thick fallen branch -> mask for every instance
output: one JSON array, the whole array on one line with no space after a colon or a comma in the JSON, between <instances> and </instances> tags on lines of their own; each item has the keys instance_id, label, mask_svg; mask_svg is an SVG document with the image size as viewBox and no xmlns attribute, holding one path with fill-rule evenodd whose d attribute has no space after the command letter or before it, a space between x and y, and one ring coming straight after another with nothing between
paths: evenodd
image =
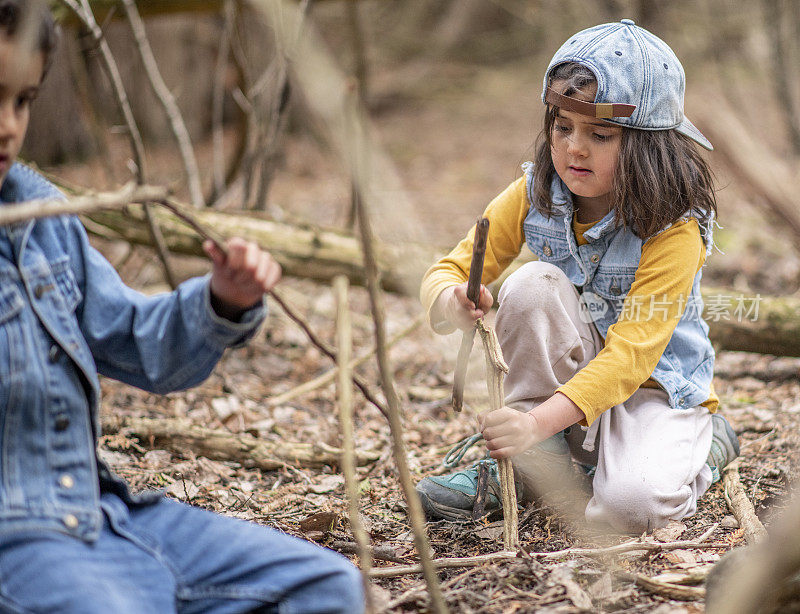
<instances>
[{"instance_id":1,"label":"thick fallen branch","mask_svg":"<svg viewBox=\"0 0 800 614\"><path fill-rule=\"evenodd\" d=\"M252 215L202 211L196 217L205 226L214 228L226 236L238 235L255 241L273 254L288 275L328 282L337 275L346 275L352 283L364 284L364 274L359 245L355 238L343 232L287 224L261 219ZM709 326L711 339L720 350L745 351L786 356L800 356L800 299L747 295L727 289L709 288L702 291L706 307L704 315ZM440 256L440 251L417 244L384 244L376 246L382 288L415 296L424 270ZM102 212L91 215L91 220L110 230L106 238L122 238L135 243L150 244L150 238L142 220L117 212ZM170 250L179 253L202 255L200 243L191 229L162 213L156 215ZM508 273L519 265L515 263L510 266Z\"/></svg>"},{"instance_id":2,"label":"thick fallen branch","mask_svg":"<svg viewBox=\"0 0 800 614\"><path fill-rule=\"evenodd\" d=\"M744 537L748 544L754 544L764 539L767 534L765 527L756 515L754 508L742 486L738 470L739 462L735 461L723 470L723 483L726 502L739 523L744 532Z\"/></svg>"},{"instance_id":3,"label":"thick fallen branch","mask_svg":"<svg viewBox=\"0 0 800 614\"><path fill-rule=\"evenodd\" d=\"M69 201L44 201L4 206L0 216L0 224L15 223L28 219L73 213L86 214L96 223L93 232L100 233L96 225L109 229L106 238L123 239L133 243L153 245L144 215L134 213L134 207L126 207L130 202L146 201L157 202L171 208L182 220L165 211L153 211L170 252L202 256L201 240L198 236L198 224L204 228L213 228L219 236L240 236L254 241L272 253L287 275L329 281L339 274L347 276L353 283L364 283L364 270L360 246L355 238L342 232L276 222L249 215L195 210L188 216L188 208L166 199L165 189L154 186L142 186L134 190L128 185L117 191L77 197ZM703 291L711 339L720 350L745 351L786 356L800 356L800 300L792 297L746 296L730 290L711 288ZM407 243L375 246L382 288L407 294L415 294L425 267L436 259L437 251L421 245Z\"/></svg>"},{"instance_id":4,"label":"thick fallen branch","mask_svg":"<svg viewBox=\"0 0 800 614\"><path fill-rule=\"evenodd\" d=\"M267 471L279 469L286 466L319 467L326 465L339 465L342 450L320 442L308 443L263 440L246 433L234 433L197 426L186 420L172 419L117 418L112 416L104 416L102 422L103 431L107 433L121 433L129 437L136 437L142 442L180 453L190 450L197 454L213 460L237 462L249 467L255 467ZM360 465L366 465L379 459L379 453L359 450L356 455L356 462Z\"/></svg>"},{"instance_id":5,"label":"thick fallen branch","mask_svg":"<svg viewBox=\"0 0 800 614\"><path fill-rule=\"evenodd\" d=\"M336 275L345 275L353 283L364 285L365 281L362 253L358 240L350 234L340 231L283 223L264 219L255 214L232 213L205 210L193 212L198 222L226 237L237 236L254 241L269 251L281 265L287 275L330 283ZM381 284L384 289L411 295L416 294L423 273L436 257L434 250L420 245L406 243L389 245L383 244L376 246L376 256L381 274ZM105 211L90 215L92 221L110 230L104 237L114 239L124 239L132 243L152 245L142 216L113 211ZM163 212L156 212L157 218L170 251L190 255L203 255L200 241L192 229Z\"/></svg>"}]
</instances>

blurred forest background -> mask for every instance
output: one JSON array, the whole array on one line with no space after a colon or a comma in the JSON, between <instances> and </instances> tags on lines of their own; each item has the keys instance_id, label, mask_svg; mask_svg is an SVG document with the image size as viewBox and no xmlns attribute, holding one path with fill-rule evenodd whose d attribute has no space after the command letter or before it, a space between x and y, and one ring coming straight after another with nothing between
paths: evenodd
<instances>
[{"instance_id":1,"label":"blurred forest background","mask_svg":"<svg viewBox=\"0 0 800 614\"><path fill-rule=\"evenodd\" d=\"M453 243L490 199L519 174L519 163L529 158L542 119L541 76L553 52L571 33L594 24L629 17L669 42L687 72L687 115L713 138L722 133L722 154L709 156L718 174L721 231L717 237L726 257L713 258L714 283L784 294L800 289L800 271L794 249L800 224L763 205L773 199L727 163L733 150L765 184L778 184L784 202L796 191L800 150L800 6L796 0L676 0L671 2L548 0L313 0L303 5L307 26L321 34L327 56L355 83L373 128L399 174L401 189L412 239L444 248ZM347 166L329 143L324 122L307 108L302 87L296 87L284 46L271 24L244 2L139 1L157 64L181 111L198 158L205 199L212 207L261 209L269 215L333 226L347 226L350 208L350 185ZM125 130L93 41L58 1L65 28L64 44L34 110L24 156L82 186L99 188L121 183L131 176ZM151 90L121 4L102 0L91 3L120 68L135 117L146 142L152 181L166 182L188 201L190 196L165 113ZM769 261L751 257L753 250L765 252ZM225 126L214 141L215 121Z\"/></svg>"}]
</instances>

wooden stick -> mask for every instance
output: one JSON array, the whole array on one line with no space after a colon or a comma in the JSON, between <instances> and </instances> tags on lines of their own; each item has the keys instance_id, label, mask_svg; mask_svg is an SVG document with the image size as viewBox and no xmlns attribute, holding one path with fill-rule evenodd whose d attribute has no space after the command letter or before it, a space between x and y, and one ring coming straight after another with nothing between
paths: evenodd
<instances>
[{"instance_id":1,"label":"wooden stick","mask_svg":"<svg viewBox=\"0 0 800 614\"><path fill-rule=\"evenodd\" d=\"M478 218L473 235L473 250L467 286L467 298L478 307L480 296L480 291L485 253L487 245L489 222L488 218ZM463 394L469 357L473 344L476 329L474 327L468 331L464 331L458 353L454 378L452 404L454 411L461 412L463 405Z\"/></svg>"},{"instance_id":2,"label":"wooden stick","mask_svg":"<svg viewBox=\"0 0 800 614\"><path fill-rule=\"evenodd\" d=\"M147 78L155 94L166 113L171 130L176 140L187 178L191 200L195 208L204 205L204 200L197 161L194 152L189 134L179 108L172 93L167 86L164 81L153 53L146 32L144 23L133 0L123 0L123 4Z\"/></svg>"},{"instance_id":3,"label":"wooden stick","mask_svg":"<svg viewBox=\"0 0 800 614\"><path fill-rule=\"evenodd\" d=\"M382 388L388 403L390 428L392 440L392 448L407 506L415 545L428 589L432 611L438 614L444 614L448 611L430 554L430 547L426 532L425 518L419 497L416 492L408 465L402 434L402 423L400 415L400 404L394 385L392 373L386 349L384 311L379 289L377 264L375 254L370 217L360 192L356 199L356 209L363 248L367 285L375 328L376 348Z\"/></svg>"},{"instance_id":4,"label":"wooden stick","mask_svg":"<svg viewBox=\"0 0 800 614\"><path fill-rule=\"evenodd\" d=\"M356 541L366 600L367 611L371 613L374 609L371 598L368 575L372 565L372 555L368 536L359 517L359 486L356 471L354 436L354 417L352 401L352 372L350 366L350 359L352 351L352 338L348 299L348 281L346 277L340 276L334 279L333 287L337 305L337 318L336 327L337 349L339 417L342 434L342 468L345 479L350 527Z\"/></svg>"},{"instance_id":5,"label":"wooden stick","mask_svg":"<svg viewBox=\"0 0 800 614\"><path fill-rule=\"evenodd\" d=\"M508 368L503 358L501 348L494 329L486 326L481 318L475 325L481 336L486 356L487 382L489 392L490 408L493 410L501 408L504 404L504 391L503 380ZM505 550L515 550L518 545L518 521L517 502L513 468L510 458L498 460L498 464L504 520L503 545Z\"/></svg>"},{"instance_id":6,"label":"wooden stick","mask_svg":"<svg viewBox=\"0 0 800 614\"><path fill-rule=\"evenodd\" d=\"M551 552L525 552L531 557L538 560L554 560L570 557L585 557L594 558L637 551L658 552L683 549L729 548L730 544L706 544L702 543L719 525L715 524L696 540L684 540L672 542L650 542L632 541L608 547L594 548L572 548ZM504 551L471 557L447 558L434 559L433 563L438 569L475 566L493 562L511 561L520 558L518 551ZM391 566L376 568L371 571L370 576L374 578L393 577L421 572L421 565L405 565L403 566Z\"/></svg>"},{"instance_id":7,"label":"wooden stick","mask_svg":"<svg viewBox=\"0 0 800 614\"><path fill-rule=\"evenodd\" d=\"M748 544L754 544L766 537L767 533L765 527L757 517L753 506L743 488L738 470L739 461L737 460L727 466L723 471L724 495L729 508L736 518L744 532L744 537Z\"/></svg>"},{"instance_id":8,"label":"wooden stick","mask_svg":"<svg viewBox=\"0 0 800 614\"><path fill-rule=\"evenodd\" d=\"M118 190L114 191L94 193L73 197L68 200L37 200L14 204L7 204L0 208L0 226L20 223L30 220L63 215L80 215L96 211L112 209L117 210L133 203L141 203L166 199L169 193L164 187L145 185L140 185L130 182Z\"/></svg>"},{"instance_id":9,"label":"wooden stick","mask_svg":"<svg viewBox=\"0 0 800 614\"><path fill-rule=\"evenodd\" d=\"M618 571L618 575L633 581L639 586L650 592L675 600L686 601L703 600L706 595L706 589L702 587L696 587L686 586L660 581L639 573L633 573Z\"/></svg>"},{"instance_id":10,"label":"wooden stick","mask_svg":"<svg viewBox=\"0 0 800 614\"><path fill-rule=\"evenodd\" d=\"M181 453L189 449L212 460L231 461L248 464L266 471L270 471L289 466L319 467L338 464L343 450L320 442L314 443L275 441L255 437L247 433L234 433L224 430L201 427L183 419L116 418L112 416L104 416L102 421L103 431L107 433L121 432L145 441L151 440L168 449ZM375 461L381 456L375 452L359 452L355 460L360 466Z\"/></svg>"}]
</instances>

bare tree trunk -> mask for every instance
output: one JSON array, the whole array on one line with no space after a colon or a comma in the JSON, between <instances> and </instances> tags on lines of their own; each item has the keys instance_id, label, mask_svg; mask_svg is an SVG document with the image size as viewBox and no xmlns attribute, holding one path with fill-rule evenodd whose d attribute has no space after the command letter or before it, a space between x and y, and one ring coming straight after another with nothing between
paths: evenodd
<instances>
[{"instance_id":1,"label":"bare tree trunk","mask_svg":"<svg viewBox=\"0 0 800 614\"><path fill-rule=\"evenodd\" d=\"M792 84L796 82L797 76L797 66L786 60L790 54L788 28L791 24L789 14L798 10L796 2L791 0L789 8L785 8L786 4L780 0L764 0L765 18L765 31L770 43L772 66L772 80L777 102L782 113L789 133L790 145L795 155L800 155L800 108L794 95ZM794 67L794 74L790 75L790 66Z\"/></svg>"}]
</instances>

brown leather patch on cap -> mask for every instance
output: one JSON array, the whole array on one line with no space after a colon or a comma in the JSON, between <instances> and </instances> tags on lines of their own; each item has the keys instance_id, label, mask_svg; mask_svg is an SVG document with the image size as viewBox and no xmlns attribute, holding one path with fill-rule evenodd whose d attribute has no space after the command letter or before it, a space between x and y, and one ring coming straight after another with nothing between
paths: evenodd
<instances>
[{"instance_id":1,"label":"brown leather patch on cap","mask_svg":"<svg viewBox=\"0 0 800 614\"><path fill-rule=\"evenodd\" d=\"M579 114L602 119L606 119L616 117L630 117L636 108L636 105L620 103L594 103L563 95L548 87L546 91L545 101L550 104L565 110L575 112Z\"/></svg>"}]
</instances>

